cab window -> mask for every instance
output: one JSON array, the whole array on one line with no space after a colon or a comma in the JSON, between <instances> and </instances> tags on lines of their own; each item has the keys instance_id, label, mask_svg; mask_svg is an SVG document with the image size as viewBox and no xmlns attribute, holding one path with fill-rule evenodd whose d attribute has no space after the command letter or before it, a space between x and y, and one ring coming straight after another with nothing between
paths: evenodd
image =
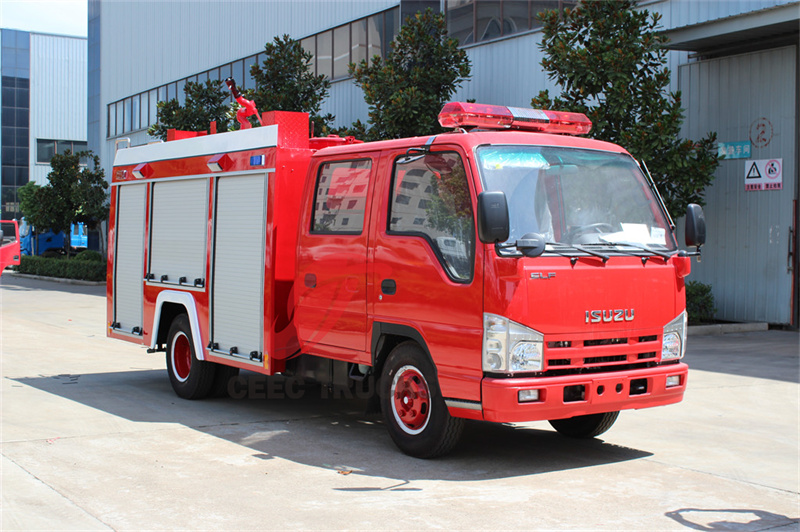
<instances>
[{"instance_id":1,"label":"cab window","mask_svg":"<svg viewBox=\"0 0 800 532\"><path fill-rule=\"evenodd\" d=\"M459 155L453 152L437 152L420 155L402 156L395 161L390 208L388 230L390 234L404 234L421 236L429 242L449 276L455 281L468 282L472 279L474 268L475 239L472 204L465 168Z\"/></svg>"},{"instance_id":2,"label":"cab window","mask_svg":"<svg viewBox=\"0 0 800 532\"><path fill-rule=\"evenodd\" d=\"M317 234L361 234L363 229L366 206L366 199L371 167L371 160L363 160L332 162L322 164L319 170L314 197L314 212L311 232Z\"/></svg>"}]
</instances>

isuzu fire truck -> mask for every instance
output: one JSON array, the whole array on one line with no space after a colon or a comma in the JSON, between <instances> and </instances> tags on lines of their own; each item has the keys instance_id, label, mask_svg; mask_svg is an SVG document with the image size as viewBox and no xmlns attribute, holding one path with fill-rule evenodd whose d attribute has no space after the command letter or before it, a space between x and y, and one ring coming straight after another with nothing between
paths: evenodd
<instances>
[{"instance_id":1,"label":"isuzu fire truck","mask_svg":"<svg viewBox=\"0 0 800 532\"><path fill-rule=\"evenodd\" d=\"M306 113L264 112L260 127L218 134L173 133L177 140L117 150L113 174L108 255L107 335L165 352L168 375L176 394L190 400L223 393L239 369L345 385L374 382L389 434L403 453L430 458L448 452L459 439L465 419L520 423L546 419L559 432L572 437L595 437L610 428L620 411L672 404L682 400L687 383L684 279L706 236L702 210L691 204L686 217L686 241L695 251L678 250L674 226L647 172L620 146L579 137L590 130L590 120L578 114L455 102L445 105L438 119L448 134L365 143L339 137L309 138Z\"/></svg>"}]
</instances>

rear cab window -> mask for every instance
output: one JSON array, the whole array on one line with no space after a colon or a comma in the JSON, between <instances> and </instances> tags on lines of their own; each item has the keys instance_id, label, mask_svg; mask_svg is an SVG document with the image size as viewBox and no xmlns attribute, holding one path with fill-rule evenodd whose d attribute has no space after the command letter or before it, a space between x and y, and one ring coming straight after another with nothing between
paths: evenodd
<instances>
[{"instance_id":1,"label":"rear cab window","mask_svg":"<svg viewBox=\"0 0 800 532\"><path fill-rule=\"evenodd\" d=\"M311 234L343 234L360 235L364 229L368 190L372 163L370 159L358 159L358 160L327 162L320 165L315 186Z\"/></svg>"}]
</instances>

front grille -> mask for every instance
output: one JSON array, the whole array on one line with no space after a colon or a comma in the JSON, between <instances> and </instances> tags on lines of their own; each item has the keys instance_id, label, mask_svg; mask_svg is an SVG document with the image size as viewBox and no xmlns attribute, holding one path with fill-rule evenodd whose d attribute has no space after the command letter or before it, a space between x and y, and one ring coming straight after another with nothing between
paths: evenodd
<instances>
[{"instance_id":1,"label":"front grille","mask_svg":"<svg viewBox=\"0 0 800 532\"><path fill-rule=\"evenodd\" d=\"M582 344L586 347L594 346L609 345L615 345L624 344L628 343L628 338L606 338L608 339L587 340Z\"/></svg>"},{"instance_id":2,"label":"front grille","mask_svg":"<svg viewBox=\"0 0 800 532\"><path fill-rule=\"evenodd\" d=\"M660 334L640 334L628 337L616 334L606 336L586 335L582 338L555 335L551 338L546 338L544 355L545 361L544 371L539 375L546 376L555 376L577 374L610 372L651 367L657 365L661 346Z\"/></svg>"},{"instance_id":3,"label":"front grille","mask_svg":"<svg viewBox=\"0 0 800 532\"><path fill-rule=\"evenodd\" d=\"M584 365L593 365L614 362L618 362L627 361L627 355L616 355L614 356L596 357L592 357L584 358Z\"/></svg>"}]
</instances>

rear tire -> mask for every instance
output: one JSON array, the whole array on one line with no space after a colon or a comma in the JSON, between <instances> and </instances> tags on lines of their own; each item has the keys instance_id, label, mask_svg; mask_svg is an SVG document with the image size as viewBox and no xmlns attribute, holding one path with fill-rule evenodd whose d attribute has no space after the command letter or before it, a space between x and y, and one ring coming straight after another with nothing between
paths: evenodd
<instances>
[{"instance_id":1,"label":"rear tire","mask_svg":"<svg viewBox=\"0 0 800 532\"><path fill-rule=\"evenodd\" d=\"M211 397L217 398L224 397L229 397L229 390L230 380L236 378L239 374L239 368L220 364L215 364L216 367L214 379L209 395Z\"/></svg>"},{"instance_id":2,"label":"rear tire","mask_svg":"<svg viewBox=\"0 0 800 532\"><path fill-rule=\"evenodd\" d=\"M619 415L619 411L605 413L577 416L571 418L555 420L550 420L549 422L553 428L563 435L575 438L593 438L607 431L614 423Z\"/></svg>"},{"instance_id":3,"label":"rear tire","mask_svg":"<svg viewBox=\"0 0 800 532\"><path fill-rule=\"evenodd\" d=\"M168 375L173 388L177 395L185 399L200 399L208 396L211 389L216 371L215 364L197 359L189 320L187 314L179 314L173 321L170 327L168 335L166 358Z\"/></svg>"},{"instance_id":4,"label":"rear tire","mask_svg":"<svg viewBox=\"0 0 800 532\"><path fill-rule=\"evenodd\" d=\"M417 344L413 342L407 342L399 345L392 350L385 364L380 386L380 399L386 425L390 435L397 447L406 454L419 458L432 458L446 454L458 443L464 427L464 420L450 415L440 392L432 364Z\"/></svg>"}]
</instances>

